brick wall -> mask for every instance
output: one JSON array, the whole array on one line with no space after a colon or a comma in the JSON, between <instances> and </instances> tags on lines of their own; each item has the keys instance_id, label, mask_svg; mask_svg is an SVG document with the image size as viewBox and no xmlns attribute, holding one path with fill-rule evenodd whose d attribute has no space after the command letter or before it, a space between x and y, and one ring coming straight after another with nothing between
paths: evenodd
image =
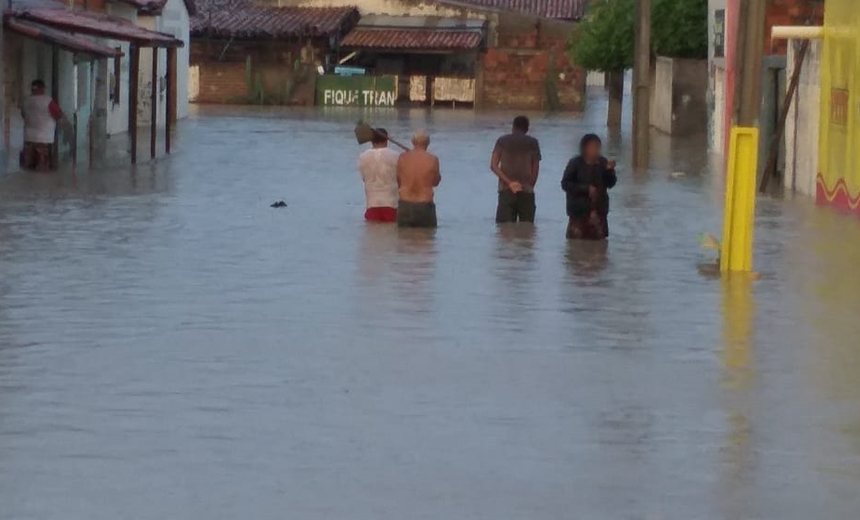
<instances>
[{"instance_id":1,"label":"brick wall","mask_svg":"<svg viewBox=\"0 0 860 520\"><path fill-rule=\"evenodd\" d=\"M296 60L313 61L320 50L314 48L302 55L302 45L266 42L262 44L251 42L223 42L192 41L190 57L192 67L196 67L198 91L194 103L241 104L251 102L253 86L248 84L247 60L251 58L253 82L259 81L264 93L263 104L282 103L288 89L288 83L292 81ZM315 72L311 71L305 82L295 88L290 104L313 105Z\"/></svg>"},{"instance_id":2,"label":"brick wall","mask_svg":"<svg viewBox=\"0 0 860 520\"><path fill-rule=\"evenodd\" d=\"M766 54L776 54L785 55L787 51L787 40L771 41L771 30L773 26L788 25L823 25L824 0L768 0L766 9L765 50Z\"/></svg>"},{"instance_id":3,"label":"brick wall","mask_svg":"<svg viewBox=\"0 0 860 520\"><path fill-rule=\"evenodd\" d=\"M230 62L203 62L194 64L199 67L199 92L195 103L242 103L250 97L246 79L246 68L244 63Z\"/></svg>"},{"instance_id":4,"label":"brick wall","mask_svg":"<svg viewBox=\"0 0 860 520\"><path fill-rule=\"evenodd\" d=\"M484 108L548 109L549 105L547 91L547 82L551 73L551 63L555 64L554 77L562 110L581 111L584 106L585 72L574 65L566 55L567 39L567 30L548 34L536 26L500 27L497 46L490 47L482 59L483 74L482 103Z\"/></svg>"}]
</instances>

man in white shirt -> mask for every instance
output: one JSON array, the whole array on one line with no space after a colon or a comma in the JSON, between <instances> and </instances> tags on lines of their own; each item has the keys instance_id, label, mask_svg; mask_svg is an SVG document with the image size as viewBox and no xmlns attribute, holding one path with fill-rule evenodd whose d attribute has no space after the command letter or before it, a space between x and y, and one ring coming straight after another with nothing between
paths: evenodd
<instances>
[{"instance_id":1,"label":"man in white shirt","mask_svg":"<svg viewBox=\"0 0 860 520\"><path fill-rule=\"evenodd\" d=\"M31 95L25 99L22 109L24 120L25 141L21 159L22 165L25 169L40 171L46 171L50 168L52 148L54 141L57 122L63 119L63 113L56 101L50 96L45 93L45 83L38 78L31 83Z\"/></svg>"},{"instance_id":2,"label":"man in white shirt","mask_svg":"<svg viewBox=\"0 0 860 520\"><path fill-rule=\"evenodd\" d=\"M367 209L365 215L366 221L392 223L397 221L397 209L399 195L397 177L397 166L399 154L388 147L388 132L382 128L377 128L374 132L371 149L365 151L360 155L358 163L359 172L365 186L366 202Z\"/></svg>"}]
</instances>

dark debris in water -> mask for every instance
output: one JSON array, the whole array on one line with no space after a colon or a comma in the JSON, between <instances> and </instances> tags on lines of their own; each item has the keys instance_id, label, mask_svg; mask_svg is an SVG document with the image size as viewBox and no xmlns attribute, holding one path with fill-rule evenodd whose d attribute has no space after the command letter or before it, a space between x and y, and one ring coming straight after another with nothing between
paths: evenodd
<instances>
[{"instance_id":1,"label":"dark debris in water","mask_svg":"<svg viewBox=\"0 0 860 520\"><path fill-rule=\"evenodd\" d=\"M283 208L287 207L287 204L283 201L278 201L270 205L270 207L275 208Z\"/></svg>"}]
</instances>

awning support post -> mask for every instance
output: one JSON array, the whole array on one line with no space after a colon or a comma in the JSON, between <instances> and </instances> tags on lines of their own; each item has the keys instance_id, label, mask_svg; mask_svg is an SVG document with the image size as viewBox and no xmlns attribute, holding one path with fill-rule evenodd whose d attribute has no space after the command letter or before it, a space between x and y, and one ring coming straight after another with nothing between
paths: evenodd
<instances>
[{"instance_id":1,"label":"awning support post","mask_svg":"<svg viewBox=\"0 0 860 520\"><path fill-rule=\"evenodd\" d=\"M140 49L136 44L131 43L129 48L130 60L129 85L129 97L128 128L130 139L130 145L131 163L136 165L137 159L137 115L138 107L139 73Z\"/></svg>"},{"instance_id":2,"label":"awning support post","mask_svg":"<svg viewBox=\"0 0 860 520\"><path fill-rule=\"evenodd\" d=\"M150 147L151 159L155 159L157 150L157 127L158 105L158 92L159 88L158 79L158 47L152 47L152 72L150 100L151 105L150 118L151 116L150 126L151 130L150 137Z\"/></svg>"},{"instance_id":3,"label":"awning support post","mask_svg":"<svg viewBox=\"0 0 860 520\"><path fill-rule=\"evenodd\" d=\"M167 57L166 82L167 86L165 100L166 109L165 138L165 152L170 155L171 149L171 124L176 121L177 117L176 95L175 91L176 87L176 77L177 53L176 48L167 48Z\"/></svg>"},{"instance_id":4,"label":"awning support post","mask_svg":"<svg viewBox=\"0 0 860 520\"><path fill-rule=\"evenodd\" d=\"M55 43L51 48L51 95L54 100L59 102L59 48ZM59 125L55 131L54 140L52 146L52 151L49 163L49 167L52 171L58 167L59 155Z\"/></svg>"}]
</instances>

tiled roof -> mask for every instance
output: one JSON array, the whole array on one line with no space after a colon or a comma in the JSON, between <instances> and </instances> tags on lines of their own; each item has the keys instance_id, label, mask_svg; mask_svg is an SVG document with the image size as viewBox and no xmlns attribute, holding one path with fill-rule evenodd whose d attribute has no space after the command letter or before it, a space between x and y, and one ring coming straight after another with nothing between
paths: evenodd
<instances>
[{"instance_id":1,"label":"tiled roof","mask_svg":"<svg viewBox=\"0 0 860 520\"><path fill-rule=\"evenodd\" d=\"M67 50L102 57L113 57L123 55L118 49L101 44L86 36L75 34L44 25L8 17L3 21L6 29L30 38L55 44Z\"/></svg>"},{"instance_id":2,"label":"tiled roof","mask_svg":"<svg viewBox=\"0 0 860 520\"><path fill-rule=\"evenodd\" d=\"M437 0L437 3L464 6L474 6L491 9L516 11L532 15L557 19L578 20L585 16L588 0Z\"/></svg>"},{"instance_id":3,"label":"tiled roof","mask_svg":"<svg viewBox=\"0 0 860 520\"><path fill-rule=\"evenodd\" d=\"M380 29L358 28L347 35L342 43L343 47L400 50L461 50L474 49L479 47L483 38L481 32L469 31L413 29Z\"/></svg>"},{"instance_id":4,"label":"tiled roof","mask_svg":"<svg viewBox=\"0 0 860 520\"><path fill-rule=\"evenodd\" d=\"M182 46L183 42L169 34L152 31L138 26L126 19L107 15L100 12L74 10L62 7L24 8L18 8L14 8L6 11L6 15L12 18L38 23L71 32L132 42L145 46L174 47Z\"/></svg>"},{"instance_id":5,"label":"tiled roof","mask_svg":"<svg viewBox=\"0 0 860 520\"><path fill-rule=\"evenodd\" d=\"M321 8L301 7L256 7L243 0L197 0L197 14L191 19L191 29L192 35L235 38L284 38L304 36L316 36L325 37L345 33L355 25L360 17L358 10L354 7L325 7Z\"/></svg>"}]
</instances>

